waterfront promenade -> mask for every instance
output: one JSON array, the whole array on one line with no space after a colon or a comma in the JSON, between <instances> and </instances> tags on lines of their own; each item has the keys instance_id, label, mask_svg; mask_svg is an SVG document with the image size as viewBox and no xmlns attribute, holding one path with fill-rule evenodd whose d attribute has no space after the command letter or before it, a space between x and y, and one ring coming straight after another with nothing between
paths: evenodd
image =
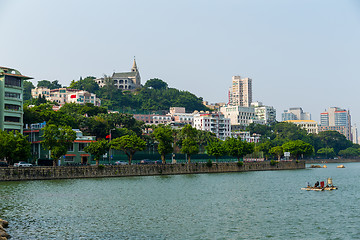
<instances>
[{"instance_id":1,"label":"waterfront promenade","mask_svg":"<svg viewBox=\"0 0 360 240\"><path fill-rule=\"evenodd\" d=\"M270 160L263 162L246 162L242 164L234 163L211 163L213 164L203 163L179 164L140 165L98 166L58 167L37 167L19 168L12 167L4 168L0 168L0 181L40 180L86 178L117 177L142 176L165 175L190 174L213 173L238 172L255 171L282 170L305 169L305 161L282 161L271 164Z\"/></svg>"}]
</instances>

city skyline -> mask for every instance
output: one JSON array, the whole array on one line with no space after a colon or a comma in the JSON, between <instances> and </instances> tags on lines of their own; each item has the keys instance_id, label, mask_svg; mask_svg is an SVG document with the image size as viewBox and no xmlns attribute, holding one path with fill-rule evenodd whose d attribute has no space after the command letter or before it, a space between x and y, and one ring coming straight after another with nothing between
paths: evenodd
<instances>
[{"instance_id":1,"label":"city skyline","mask_svg":"<svg viewBox=\"0 0 360 240\"><path fill-rule=\"evenodd\" d=\"M140 70L143 84L150 78L159 78L165 81L172 87L189 91L209 102L227 102L228 92L232 76L238 75L251 78L253 82L253 101L260 101L277 109L279 121L283 110L293 107L301 107L312 115L312 119L319 121L321 112L332 106L349 109L352 116L353 124L359 124L360 114L356 107L357 97L357 59L360 49L357 43L360 38L360 4L355 1L301 1L296 2L280 1L221 1L207 2L177 1L169 3L161 1L137 1L133 2L111 1L104 3L61 1L4 1L0 2L0 27L9 35L0 41L4 47L0 59L0 65L15 68L34 78L33 83L45 79L52 81L57 79L63 85L69 86L71 80L77 80L88 75L100 77L104 74L128 71L135 55Z\"/></svg>"}]
</instances>

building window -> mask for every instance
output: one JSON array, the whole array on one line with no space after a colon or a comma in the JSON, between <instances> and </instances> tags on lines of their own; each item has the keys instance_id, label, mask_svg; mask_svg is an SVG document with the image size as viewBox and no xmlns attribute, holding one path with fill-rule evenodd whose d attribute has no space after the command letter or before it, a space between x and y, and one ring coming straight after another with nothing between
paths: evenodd
<instances>
[{"instance_id":1,"label":"building window","mask_svg":"<svg viewBox=\"0 0 360 240\"><path fill-rule=\"evenodd\" d=\"M5 93L5 97L12 98L20 99L21 96L20 93L6 92Z\"/></svg>"},{"instance_id":2,"label":"building window","mask_svg":"<svg viewBox=\"0 0 360 240\"><path fill-rule=\"evenodd\" d=\"M64 162L73 162L74 160L74 156L65 156Z\"/></svg>"},{"instance_id":3,"label":"building window","mask_svg":"<svg viewBox=\"0 0 360 240\"><path fill-rule=\"evenodd\" d=\"M73 144L71 144L68 149L68 151L73 152L74 151L74 147Z\"/></svg>"},{"instance_id":4,"label":"building window","mask_svg":"<svg viewBox=\"0 0 360 240\"><path fill-rule=\"evenodd\" d=\"M5 116L4 120L6 121L4 122L14 122L19 123L20 121L20 117Z\"/></svg>"},{"instance_id":5,"label":"building window","mask_svg":"<svg viewBox=\"0 0 360 240\"><path fill-rule=\"evenodd\" d=\"M10 110L19 111L21 108L21 106L17 105L9 104L5 104L5 108L6 110Z\"/></svg>"},{"instance_id":6,"label":"building window","mask_svg":"<svg viewBox=\"0 0 360 240\"><path fill-rule=\"evenodd\" d=\"M6 76L5 79L5 85L15 86L17 87L21 87L21 79L20 79L13 77Z\"/></svg>"},{"instance_id":7,"label":"building window","mask_svg":"<svg viewBox=\"0 0 360 240\"><path fill-rule=\"evenodd\" d=\"M84 148L88 145L85 143L79 143L79 151L84 151Z\"/></svg>"}]
</instances>

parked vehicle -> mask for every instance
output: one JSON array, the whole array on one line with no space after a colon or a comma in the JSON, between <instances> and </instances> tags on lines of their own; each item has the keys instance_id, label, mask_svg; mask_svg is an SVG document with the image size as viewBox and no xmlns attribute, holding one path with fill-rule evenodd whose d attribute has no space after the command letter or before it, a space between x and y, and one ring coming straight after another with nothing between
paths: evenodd
<instances>
[{"instance_id":1,"label":"parked vehicle","mask_svg":"<svg viewBox=\"0 0 360 240\"><path fill-rule=\"evenodd\" d=\"M129 163L127 162L121 161L117 161L113 164L118 165L126 165Z\"/></svg>"},{"instance_id":2,"label":"parked vehicle","mask_svg":"<svg viewBox=\"0 0 360 240\"><path fill-rule=\"evenodd\" d=\"M5 162L0 161L0 167L8 167L9 165Z\"/></svg>"},{"instance_id":3,"label":"parked vehicle","mask_svg":"<svg viewBox=\"0 0 360 240\"><path fill-rule=\"evenodd\" d=\"M153 161L148 159L145 159L141 160L139 164L146 164L144 165L149 164L155 164L155 161Z\"/></svg>"},{"instance_id":4,"label":"parked vehicle","mask_svg":"<svg viewBox=\"0 0 360 240\"><path fill-rule=\"evenodd\" d=\"M16 163L15 162L14 167L32 167L33 165L29 163L25 162L18 162L20 163Z\"/></svg>"}]
</instances>

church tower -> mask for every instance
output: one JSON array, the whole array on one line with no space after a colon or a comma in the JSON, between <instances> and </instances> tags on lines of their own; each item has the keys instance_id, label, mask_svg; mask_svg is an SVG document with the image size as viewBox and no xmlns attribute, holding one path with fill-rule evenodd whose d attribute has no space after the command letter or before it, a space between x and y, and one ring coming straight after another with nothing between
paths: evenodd
<instances>
[{"instance_id":1,"label":"church tower","mask_svg":"<svg viewBox=\"0 0 360 240\"><path fill-rule=\"evenodd\" d=\"M135 57L134 58L133 65L131 71L132 72L136 73L135 74L135 82L134 82L137 87L140 87L141 81L140 75L138 70L136 62Z\"/></svg>"},{"instance_id":2,"label":"church tower","mask_svg":"<svg viewBox=\"0 0 360 240\"><path fill-rule=\"evenodd\" d=\"M138 72L136 61L134 56L133 66L131 70L133 72Z\"/></svg>"}]
</instances>

